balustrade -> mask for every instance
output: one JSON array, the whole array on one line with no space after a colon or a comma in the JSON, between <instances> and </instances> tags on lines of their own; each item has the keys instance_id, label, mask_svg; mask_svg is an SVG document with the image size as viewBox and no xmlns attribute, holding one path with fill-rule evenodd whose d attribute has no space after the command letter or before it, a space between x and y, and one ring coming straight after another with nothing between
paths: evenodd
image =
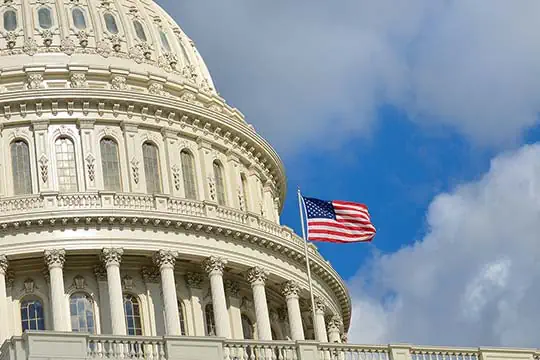
<instances>
[{"instance_id":1,"label":"balustrade","mask_svg":"<svg viewBox=\"0 0 540 360\"><path fill-rule=\"evenodd\" d=\"M478 351L474 349L452 350L445 348L413 348L411 351L411 356L412 360L478 360L479 356Z\"/></svg>"},{"instance_id":2,"label":"balustrade","mask_svg":"<svg viewBox=\"0 0 540 360\"><path fill-rule=\"evenodd\" d=\"M162 360L166 360L165 345L163 338L157 337L128 336L122 337L94 336L90 336L87 342L87 359L137 359Z\"/></svg>"},{"instance_id":3,"label":"balustrade","mask_svg":"<svg viewBox=\"0 0 540 360\"><path fill-rule=\"evenodd\" d=\"M227 360L297 360L298 356L297 347L295 342L269 341L263 342L259 341L239 340L235 340L233 341L226 341L224 344L224 359Z\"/></svg>"},{"instance_id":4,"label":"balustrade","mask_svg":"<svg viewBox=\"0 0 540 360\"><path fill-rule=\"evenodd\" d=\"M341 344L327 344L323 343L318 346L319 352L319 359L322 360L389 360L389 352L388 347L384 346L379 347Z\"/></svg>"}]
</instances>

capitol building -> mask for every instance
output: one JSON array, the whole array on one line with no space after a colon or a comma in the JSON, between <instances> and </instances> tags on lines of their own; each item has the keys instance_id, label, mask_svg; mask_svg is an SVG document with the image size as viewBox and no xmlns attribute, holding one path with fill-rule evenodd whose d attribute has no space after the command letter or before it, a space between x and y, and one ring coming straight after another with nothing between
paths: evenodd
<instances>
[{"instance_id":1,"label":"capitol building","mask_svg":"<svg viewBox=\"0 0 540 360\"><path fill-rule=\"evenodd\" d=\"M191 40L153 0L1 0L0 13L0 360L91 359L174 359L411 360L540 359L536 351L415 347L410 345L352 345L346 343L351 319L351 300L343 280L312 244L308 250L313 278L314 310L311 304L303 240L289 228L280 224L280 213L286 194L286 176L279 155L249 124L240 111L228 105L218 94L206 65Z\"/></svg>"}]
</instances>

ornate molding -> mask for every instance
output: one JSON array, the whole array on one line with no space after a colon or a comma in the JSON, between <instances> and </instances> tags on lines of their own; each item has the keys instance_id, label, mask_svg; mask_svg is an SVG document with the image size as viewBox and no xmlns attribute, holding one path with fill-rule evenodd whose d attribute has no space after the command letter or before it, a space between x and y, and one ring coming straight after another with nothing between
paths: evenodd
<instances>
[{"instance_id":1,"label":"ornate molding","mask_svg":"<svg viewBox=\"0 0 540 360\"><path fill-rule=\"evenodd\" d=\"M185 278L186 284L188 288L201 289L202 289L203 278L203 274L198 272L190 272L186 273Z\"/></svg>"},{"instance_id":2,"label":"ornate molding","mask_svg":"<svg viewBox=\"0 0 540 360\"><path fill-rule=\"evenodd\" d=\"M129 290L127 291L133 290L134 286L134 282L133 278L129 275L126 275L122 277L122 286L124 290Z\"/></svg>"},{"instance_id":3,"label":"ornate molding","mask_svg":"<svg viewBox=\"0 0 540 360\"><path fill-rule=\"evenodd\" d=\"M281 292L286 298L293 297L299 297L300 289L299 285L296 281L291 280L282 284Z\"/></svg>"},{"instance_id":4,"label":"ornate molding","mask_svg":"<svg viewBox=\"0 0 540 360\"><path fill-rule=\"evenodd\" d=\"M123 253L123 249L121 248L103 248L101 254L101 259L103 262L105 266L119 266L121 262Z\"/></svg>"},{"instance_id":5,"label":"ornate molding","mask_svg":"<svg viewBox=\"0 0 540 360\"><path fill-rule=\"evenodd\" d=\"M65 261L65 257L66 253L64 249L48 249L50 250L45 250L44 253L45 262L49 269L55 268L56 267L63 268Z\"/></svg>"},{"instance_id":6,"label":"ornate molding","mask_svg":"<svg viewBox=\"0 0 540 360\"><path fill-rule=\"evenodd\" d=\"M231 297L238 298L239 298L240 294L240 287L238 282L233 280L225 280L224 282L224 286L226 294Z\"/></svg>"},{"instance_id":7,"label":"ornate molding","mask_svg":"<svg viewBox=\"0 0 540 360\"><path fill-rule=\"evenodd\" d=\"M210 256L204 260L202 264L202 269L203 267L204 271L210 275L215 274L223 275L224 270L226 265L228 261L225 259L221 257L215 256Z\"/></svg>"},{"instance_id":8,"label":"ornate molding","mask_svg":"<svg viewBox=\"0 0 540 360\"><path fill-rule=\"evenodd\" d=\"M262 267L257 266L248 270L246 274L246 278L249 283L253 286L254 285L264 285L268 277L269 273L266 269Z\"/></svg>"},{"instance_id":9,"label":"ornate molding","mask_svg":"<svg viewBox=\"0 0 540 360\"><path fill-rule=\"evenodd\" d=\"M332 332L334 331L341 332L341 330L343 326L343 322L340 316L336 315L331 316L326 319L327 328L328 332Z\"/></svg>"},{"instance_id":10,"label":"ornate molding","mask_svg":"<svg viewBox=\"0 0 540 360\"><path fill-rule=\"evenodd\" d=\"M314 296L314 300L315 310L316 313L320 313L324 314L324 311L325 313L327 307L324 301L320 297L316 296Z\"/></svg>"},{"instance_id":11,"label":"ornate molding","mask_svg":"<svg viewBox=\"0 0 540 360\"><path fill-rule=\"evenodd\" d=\"M154 254L153 260L156 266L158 266L161 270L161 268L166 267L174 268L176 261L177 256L178 258L178 252L169 250L160 249L155 253Z\"/></svg>"},{"instance_id":12,"label":"ornate molding","mask_svg":"<svg viewBox=\"0 0 540 360\"><path fill-rule=\"evenodd\" d=\"M87 288L87 284L85 279L83 276L79 275L78 275L73 278L73 282L72 287L75 289L79 290L83 290Z\"/></svg>"},{"instance_id":13,"label":"ornate molding","mask_svg":"<svg viewBox=\"0 0 540 360\"><path fill-rule=\"evenodd\" d=\"M141 275L145 283L160 283L161 279L160 272L158 268L154 266L150 267L143 266L141 270Z\"/></svg>"},{"instance_id":14,"label":"ornate molding","mask_svg":"<svg viewBox=\"0 0 540 360\"><path fill-rule=\"evenodd\" d=\"M0 275L4 275L4 277L7 273L7 271L9 263L6 255L0 254Z\"/></svg>"},{"instance_id":15,"label":"ornate molding","mask_svg":"<svg viewBox=\"0 0 540 360\"><path fill-rule=\"evenodd\" d=\"M101 264L94 266L94 274L96 278L97 281L107 281L107 273L105 267Z\"/></svg>"}]
</instances>

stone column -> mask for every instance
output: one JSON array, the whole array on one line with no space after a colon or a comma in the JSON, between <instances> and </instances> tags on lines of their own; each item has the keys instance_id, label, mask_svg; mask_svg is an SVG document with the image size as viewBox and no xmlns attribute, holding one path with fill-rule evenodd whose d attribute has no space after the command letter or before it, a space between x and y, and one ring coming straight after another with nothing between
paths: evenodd
<instances>
[{"instance_id":1,"label":"stone column","mask_svg":"<svg viewBox=\"0 0 540 360\"><path fill-rule=\"evenodd\" d=\"M107 274L106 270L102 264L94 266L94 274L98 285L99 307L99 312L101 328L101 334L112 334L112 329L110 309L108 301L109 297L108 291Z\"/></svg>"},{"instance_id":2,"label":"stone column","mask_svg":"<svg viewBox=\"0 0 540 360\"><path fill-rule=\"evenodd\" d=\"M185 276L185 281L190 293L190 301L191 305L192 321L188 322L188 326L193 326L193 331L189 332L197 336L205 336L204 321L204 313L202 307L203 292L202 288L203 276L201 273L192 272L188 272Z\"/></svg>"},{"instance_id":3,"label":"stone column","mask_svg":"<svg viewBox=\"0 0 540 360\"><path fill-rule=\"evenodd\" d=\"M7 301L6 282L6 277L8 266L8 261L6 255L0 255L0 319L7 319L8 317ZM3 344L5 340L9 337L8 330L7 322L3 320L3 324L0 328L0 344Z\"/></svg>"},{"instance_id":4,"label":"stone column","mask_svg":"<svg viewBox=\"0 0 540 360\"><path fill-rule=\"evenodd\" d=\"M50 290L53 318L53 329L56 331L70 331L70 329L64 315L66 311L65 302L65 295L63 273L63 266L65 262L65 249L51 249L49 250L45 250L44 255L46 264L48 267L50 278Z\"/></svg>"},{"instance_id":5,"label":"stone column","mask_svg":"<svg viewBox=\"0 0 540 360\"><path fill-rule=\"evenodd\" d=\"M247 279L250 283L252 288L257 325L258 335L259 340L272 340L271 328L268 308L265 290L265 282L269 273L264 268L258 267L252 267L247 274Z\"/></svg>"},{"instance_id":6,"label":"stone column","mask_svg":"<svg viewBox=\"0 0 540 360\"><path fill-rule=\"evenodd\" d=\"M299 295L300 289L298 284L294 281L286 281L282 286L282 294L285 296L287 304L287 310L291 337L293 341L300 340L305 340L304 330L303 329L302 318L299 301Z\"/></svg>"},{"instance_id":7,"label":"stone column","mask_svg":"<svg viewBox=\"0 0 540 360\"><path fill-rule=\"evenodd\" d=\"M178 253L168 250L161 249L154 254L154 263L158 266L160 270L166 323L166 331L167 335L177 336L181 335L181 330L175 280L174 277L174 267Z\"/></svg>"},{"instance_id":8,"label":"stone column","mask_svg":"<svg viewBox=\"0 0 540 360\"><path fill-rule=\"evenodd\" d=\"M211 290L216 329L216 335L219 337L230 338L230 325L225 296L223 277L224 268L228 261L220 257L212 256L203 261L203 268L209 275Z\"/></svg>"},{"instance_id":9,"label":"stone column","mask_svg":"<svg viewBox=\"0 0 540 360\"><path fill-rule=\"evenodd\" d=\"M119 248L104 248L101 254L101 258L106 268L107 274L110 309L111 314L112 330L113 335L127 335L123 301L122 284L120 274L120 268L121 258L123 254L123 249Z\"/></svg>"},{"instance_id":10,"label":"stone column","mask_svg":"<svg viewBox=\"0 0 540 360\"><path fill-rule=\"evenodd\" d=\"M328 342L328 335L326 330L325 319L325 312L326 306L321 298L315 297L315 322L314 326L315 334L315 339L320 342Z\"/></svg>"},{"instance_id":11,"label":"stone column","mask_svg":"<svg viewBox=\"0 0 540 360\"><path fill-rule=\"evenodd\" d=\"M331 343L341 343L341 333L342 321L340 317L336 315L333 315L329 320L327 325L329 341Z\"/></svg>"},{"instance_id":12,"label":"stone column","mask_svg":"<svg viewBox=\"0 0 540 360\"><path fill-rule=\"evenodd\" d=\"M161 278L160 271L157 267L153 266L151 267L142 267L141 271L141 275L145 284L148 304L148 309L150 317L149 320L152 336L164 336L166 333L163 311L164 307L163 300L161 294Z\"/></svg>"},{"instance_id":13,"label":"stone column","mask_svg":"<svg viewBox=\"0 0 540 360\"><path fill-rule=\"evenodd\" d=\"M241 303L239 285L237 281L229 280L225 280L224 284L225 288L225 292L228 298L229 306L228 308L230 321L231 326L232 338L237 339L244 339L241 316Z\"/></svg>"}]
</instances>

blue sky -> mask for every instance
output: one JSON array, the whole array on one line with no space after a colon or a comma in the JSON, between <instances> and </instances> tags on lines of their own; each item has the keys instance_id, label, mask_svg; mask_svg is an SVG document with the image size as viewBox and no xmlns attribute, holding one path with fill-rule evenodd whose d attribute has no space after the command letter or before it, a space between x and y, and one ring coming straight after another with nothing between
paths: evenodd
<instances>
[{"instance_id":1,"label":"blue sky","mask_svg":"<svg viewBox=\"0 0 540 360\"><path fill-rule=\"evenodd\" d=\"M539 111L540 107L540 2L533 0L412 0L405 2L394 0L311 0L256 2L249 0L226 2L215 0L158 0L196 43L207 64L222 96L246 115L246 120L276 147L285 164L290 188L281 221L300 232L295 190L299 184L306 196L366 202L379 233L372 244L336 245L320 243L319 248L348 283L353 302L353 325L349 334L352 342L407 342L440 345L490 345L539 347L540 317L537 307L540 291L540 145Z\"/></svg>"}]
</instances>

